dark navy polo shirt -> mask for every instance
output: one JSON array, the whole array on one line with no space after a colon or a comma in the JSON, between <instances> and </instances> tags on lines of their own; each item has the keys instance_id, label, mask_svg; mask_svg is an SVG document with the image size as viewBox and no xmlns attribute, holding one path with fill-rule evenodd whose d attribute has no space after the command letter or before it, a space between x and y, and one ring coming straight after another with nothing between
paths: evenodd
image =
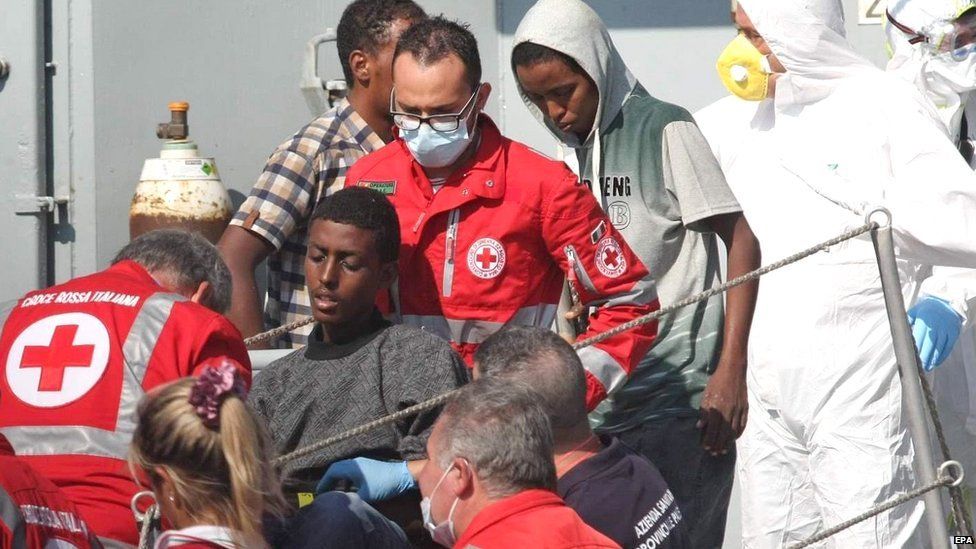
<instances>
[{"instance_id":1,"label":"dark navy polo shirt","mask_svg":"<svg viewBox=\"0 0 976 549\"><path fill-rule=\"evenodd\" d=\"M652 463L615 438L603 437L604 449L590 458L579 463L558 479L557 492L581 517L586 523L626 548L655 549L690 549L686 527L674 497L658 470Z\"/></svg>"}]
</instances>

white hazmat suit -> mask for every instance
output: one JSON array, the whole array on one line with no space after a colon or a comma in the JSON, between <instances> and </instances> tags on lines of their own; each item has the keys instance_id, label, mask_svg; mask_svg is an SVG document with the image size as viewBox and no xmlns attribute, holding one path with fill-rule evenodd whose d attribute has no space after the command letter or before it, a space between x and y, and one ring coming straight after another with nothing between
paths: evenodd
<instances>
[{"instance_id":1,"label":"white hazmat suit","mask_svg":"<svg viewBox=\"0 0 976 549\"><path fill-rule=\"evenodd\" d=\"M742 0L738 1L787 72L777 78L774 98L752 103L730 95L695 114L761 244L764 260L773 261L865 223L862 215L876 205L891 210L905 300L914 294L920 273L931 264L976 265L976 189L971 188L968 168L938 128L934 111L914 87L874 67L851 49L846 40L840 0ZM901 390L876 260L870 238L864 234L762 278L749 349L749 423L739 443L739 472L743 493L743 537L745 547L779 547L815 534L914 486L913 450L902 408ZM832 547L901 547L911 542L925 506L918 499L854 526L825 542Z\"/></svg>"},{"instance_id":2,"label":"white hazmat suit","mask_svg":"<svg viewBox=\"0 0 976 549\"><path fill-rule=\"evenodd\" d=\"M959 59L932 51L923 43L909 43L916 37L906 32L906 28L920 31L954 19L967 10L976 8L976 0L894 0L888 3L888 13L898 24L887 23L885 29L888 47L891 54L888 70L918 87L938 110L948 136L956 145L971 146L972 136L976 131L976 104L972 92L976 87L976 51ZM976 329L973 321L976 316L976 271L949 267L934 267L932 276L922 282L919 299L930 296L944 300L966 320L966 325L948 358L929 375L934 388L941 418L953 458L961 462L966 472L964 484L976 493ZM976 511L970 496L971 513ZM963 123L964 114L969 122Z\"/></svg>"}]
</instances>

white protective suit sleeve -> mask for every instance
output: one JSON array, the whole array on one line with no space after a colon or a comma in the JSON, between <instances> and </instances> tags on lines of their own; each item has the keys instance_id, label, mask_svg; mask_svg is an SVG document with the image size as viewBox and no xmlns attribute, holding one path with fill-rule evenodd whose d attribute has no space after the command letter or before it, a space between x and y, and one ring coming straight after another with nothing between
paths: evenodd
<instances>
[{"instance_id":1,"label":"white protective suit sleeve","mask_svg":"<svg viewBox=\"0 0 976 549\"><path fill-rule=\"evenodd\" d=\"M884 187L881 205L891 210L899 255L928 265L976 268L976 176L942 130L941 121L922 105L915 112L906 112L893 104L889 112L888 144L891 161L891 178ZM917 102L927 101L915 88L898 88L898 92L913 91ZM887 102L892 99L893 94L881 100Z\"/></svg>"},{"instance_id":2,"label":"white protective suit sleeve","mask_svg":"<svg viewBox=\"0 0 976 549\"><path fill-rule=\"evenodd\" d=\"M919 297L935 297L948 302L953 309L961 315L964 320L964 326L971 325L976 317L976 270L950 267L935 267L931 276L927 278L921 283Z\"/></svg>"}]
</instances>

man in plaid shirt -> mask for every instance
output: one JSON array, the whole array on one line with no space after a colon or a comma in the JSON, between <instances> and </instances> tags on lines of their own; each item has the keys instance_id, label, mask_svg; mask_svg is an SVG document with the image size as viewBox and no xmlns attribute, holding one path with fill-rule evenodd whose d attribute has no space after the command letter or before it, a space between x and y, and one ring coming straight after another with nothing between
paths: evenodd
<instances>
[{"instance_id":1,"label":"man in plaid shirt","mask_svg":"<svg viewBox=\"0 0 976 549\"><path fill-rule=\"evenodd\" d=\"M233 300L228 316L246 338L265 329L254 275L256 267L267 257L269 276L265 317L271 326L286 324L311 314L304 273L307 238L307 223L311 213L322 198L343 187L346 171L355 161L392 140L392 122L389 116L389 102L392 89L392 57L398 37L411 24L427 16L413 0L355 0L344 10L337 29L337 44L340 61L349 90L348 96L283 143L272 153L261 175L220 240L218 247L233 276ZM305 345L311 325L281 337L278 346L299 347Z\"/></svg>"}]
</instances>

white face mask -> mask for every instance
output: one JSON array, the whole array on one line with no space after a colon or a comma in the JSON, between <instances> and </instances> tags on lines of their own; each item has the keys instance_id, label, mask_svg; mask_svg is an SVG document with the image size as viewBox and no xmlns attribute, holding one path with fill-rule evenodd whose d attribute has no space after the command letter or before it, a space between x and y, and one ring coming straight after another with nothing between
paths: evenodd
<instances>
[{"instance_id":1,"label":"white face mask","mask_svg":"<svg viewBox=\"0 0 976 549\"><path fill-rule=\"evenodd\" d=\"M451 165L454 161L458 159L471 143L472 137L467 128L467 118L461 120L458 128L450 132L440 132L433 130L428 124L422 124L417 130L401 130L401 135L410 151L419 164L427 168L440 168Z\"/></svg>"},{"instance_id":2,"label":"white face mask","mask_svg":"<svg viewBox=\"0 0 976 549\"><path fill-rule=\"evenodd\" d=\"M454 525L452 517L460 498L455 498L449 512L448 518L441 523L435 524L431 514L431 498L448 474L453 468L453 466L446 470L432 491L430 496L423 497L420 505L424 527L429 531L434 542L446 547L453 547L456 541L456 534L454 530Z\"/></svg>"},{"instance_id":3,"label":"white face mask","mask_svg":"<svg viewBox=\"0 0 976 549\"><path fill-rule=\"evenodd\" d=\"M417 118L405 113L400 113L395 110L394 96L391 92L391 110L395 123L400 129L400 135L417 162L426 168L441 168L451 165L465 152L472 142L476 131L469 131L468 122L476 111L477 98L481 88L479 84L459 113L427 117L414 129L407 129L405 121L412 118L415 122ZM448 131L436 131L438 118L447 118L459 124L455 129Z\"/></svg>"}]
</instances>

